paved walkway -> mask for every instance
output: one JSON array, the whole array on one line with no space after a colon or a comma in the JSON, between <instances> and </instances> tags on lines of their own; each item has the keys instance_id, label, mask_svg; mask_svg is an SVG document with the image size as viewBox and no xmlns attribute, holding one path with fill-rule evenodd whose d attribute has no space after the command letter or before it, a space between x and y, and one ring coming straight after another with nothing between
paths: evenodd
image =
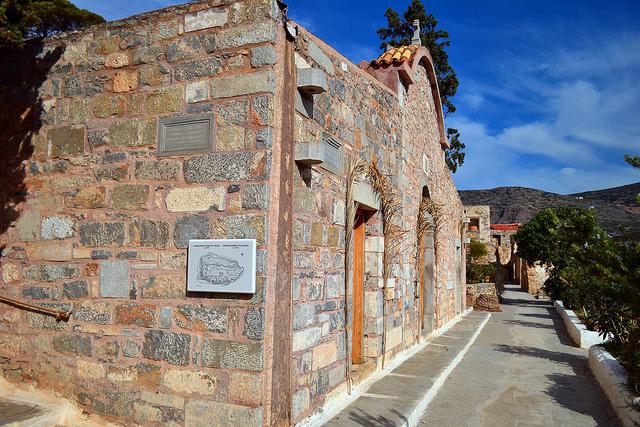
<instances>
[{"instance_id":1,"label":"paved walkway","mask_svg":"<svg viewBox=\"0 0 640 427\"><path fill-rule=\"evenodd\" d=\"M415 424L422 412L419 408L429 390L435 390L434 383L442 379L442 374L451 364L469 342L489 315L485 313L473 313L466 316L445 333L434 339L431 343L404 362L390 373L373 384L370 388L325 425L338 427L353 426L377 426L386 427L404 425L408 422Z\"/></svg>"},{"instance_id":2,"label":"paved walkway","mask_svg":"<svg viewBox=\"0 0 640 427\"><path fill-rule=\"evenodd\" d=\"M508 286L504 296L503 312L493 314L489 322L462 361L448 378L445 384L428 407L419 425L446 427L557 426L616 426L620 425L607 399L589 370L586 350L574 346L561 320L549 302L535 299L513 286Z\"/></svg>"}]
</instances>

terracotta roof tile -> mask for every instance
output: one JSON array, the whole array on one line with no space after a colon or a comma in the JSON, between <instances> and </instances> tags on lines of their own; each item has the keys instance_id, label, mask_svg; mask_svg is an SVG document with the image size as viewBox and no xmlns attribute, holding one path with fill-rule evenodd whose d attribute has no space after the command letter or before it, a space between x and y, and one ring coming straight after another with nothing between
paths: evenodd
<instances>
[{"instance_id":1,"label":"terracotta roof tile","mask_svg":"<svg viewBox=\"0 0 640 427\"><path fill-rule=\"evenodd\" d=\"M404 62L411 62L414 56L417 52L420 46L416 45L412 45L408 46L403 46L391 49L382 54L378 59L371 61L371 65L377 66L396 65L400 64Z\"/></svg>"},{"instance_id":2,"label":"terracotta roof tile","mask_svg":"<svg viewBox=\"0 0 640 427\"><path fill-rule=\"evenodd\" d=\"M501 231L518 231L520 226L519 224L515 223L511 223L509 224L491 224L490 227L492 230Z\"/></svg>"}]
</instances>

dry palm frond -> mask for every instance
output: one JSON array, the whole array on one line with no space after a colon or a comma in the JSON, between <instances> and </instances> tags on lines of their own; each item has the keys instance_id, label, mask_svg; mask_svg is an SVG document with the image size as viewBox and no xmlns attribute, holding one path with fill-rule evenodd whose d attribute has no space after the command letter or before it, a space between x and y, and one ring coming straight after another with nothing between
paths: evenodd
<instances>
[{"instance_id":1,"label":"dry palm frond","mask_svg":"<svg viewBox=\"0 0 640 427\"><path fill-rule=\"evenodd\" d=\"M351 277L351 271L353 263L353 253L351 249L353 244L353 233L355 221L356 209L353 198L354 184L361 180L365 174L367 170L365 162L359 158L354 156L348 156L346 162L346 195L345 218L345 302L344 306L345 312L345 349L348 349L345 353L347 383L348 393L351 394L351 361L349 347L347 328L348 328L349 310L348 298L349 294L349 284Z\"/></svg>"},{"instance_id":2,"label":"dry palm frond","mask_svg":"<svg viewBox=\"0 0 640 427\"><path fill-rule=\"evenodd\" d=\"M396 263L403 238L406 233L398 224L402 211L402 204L395 193L387 175L381 172L377 165L377 159L374 157L369 167L368 174L371 185L380 199L383 229L384 242L383 263L383 324L382 349L382 367L384 369L386 349L386 317L387 285L391 272L392 266Z\"/></svg>"}]
</instances>

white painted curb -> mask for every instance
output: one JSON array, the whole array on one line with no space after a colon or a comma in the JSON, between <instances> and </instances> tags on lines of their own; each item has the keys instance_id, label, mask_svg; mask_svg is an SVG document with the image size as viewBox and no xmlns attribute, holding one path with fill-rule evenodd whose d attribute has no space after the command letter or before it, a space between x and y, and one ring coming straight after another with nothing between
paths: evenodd
<instances>
[{"instance_id":1,"label":"white painted curb","mask_svg":"<svg viewBox=\"0 0 640 427\"><path fill-rule=\"evenodd\" d=\"M607 341L606 339L595 331L588 330L586 326L579 320L574 311L565 309L564 305L562 301L554 301L554 306L556 310L562 318L569 334L575 343L582 348L588 349L595 345L601 344Z\"/></svg>"},{"instance_id":2,"label":"white painted curb","mask_svg":"<svg viewBox=\"0 0 640 427\"><path fill-rule=\"evenodd\" d=\"M361 396L378 380L387 375L401 364L430 344L432 339L444 334L467 315L473 312L473 308L470 307L439 329L428 335L422 342L407 349L398 354L393 360L386 364L384 370L377 371L368 376L364 381L352 389L351 396L345 392L334 398L321 407L319 411L305 418L296 424L296 427L320 427L336 416L350 404L356 400ZM477 334L481 331L490 316L490 313L478 328ZM472 339L473 342L478 335L474 335ZM461 352L466 352L467 346Z\"/></svg>"},{"instance_id":3,"label":"white painted curb","mask_svg":"<svg viewBox=\"0 0 640 427\"><path fill-rule=\"evenodd\" d=\"M491 317L491 313L487 313L486 317L480 324L468 342L445 369L440 373L434 382L402 425L408 427L412 427L417 425L424 414L429 404L433 399L444 384L446 380L463 358L475 341Z\"/></svg>"},{"instance_id":4,"label":"white painted curb","mask_svg":"<svg viewBox=\"0 0 640 427\"><path fill-rule=\"evenodd\" d=\"M635 396L627 386L628 377L625 369L616 359L601 346L595 345L590 348L589 353L589 365L594 375L607 396L621 421L623 426L628 427L634 427L640 425L640 410L633 408L632 406Z\"/></svg>"}]
</instances>

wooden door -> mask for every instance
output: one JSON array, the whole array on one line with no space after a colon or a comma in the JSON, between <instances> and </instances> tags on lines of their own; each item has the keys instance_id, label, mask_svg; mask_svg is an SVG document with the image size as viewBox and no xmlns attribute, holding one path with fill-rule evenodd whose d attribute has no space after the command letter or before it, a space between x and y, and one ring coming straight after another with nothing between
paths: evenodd
<instances>
[{"instance_id":1,"label":"wooden door","mask_svg":"<svg viewBox=\"0 0 640 427\"><path fill-rule=\"evenodd\" d=\"M425 266L426 252L425 243L426 237L425 239L424 235L420 243L420 252L421 256L418 264L420 268L419 287L419 314L420 324L419 326L421 331L425 331Z\"/></svg>"},{"instance_id":2,"label":"wooden door","mask_svg":"<svg viewBox=\"0 0 640 427\"><path fill-rule=\"evenodd\" d=\"M353 288L353 317L352 340L352 364L358 364L362 363L362 351L364 312L363 314L364 298L364 251L365 229L365 219L363 213L357 212L356 221L354 227Z\"/></svg>"}]
</instances>

